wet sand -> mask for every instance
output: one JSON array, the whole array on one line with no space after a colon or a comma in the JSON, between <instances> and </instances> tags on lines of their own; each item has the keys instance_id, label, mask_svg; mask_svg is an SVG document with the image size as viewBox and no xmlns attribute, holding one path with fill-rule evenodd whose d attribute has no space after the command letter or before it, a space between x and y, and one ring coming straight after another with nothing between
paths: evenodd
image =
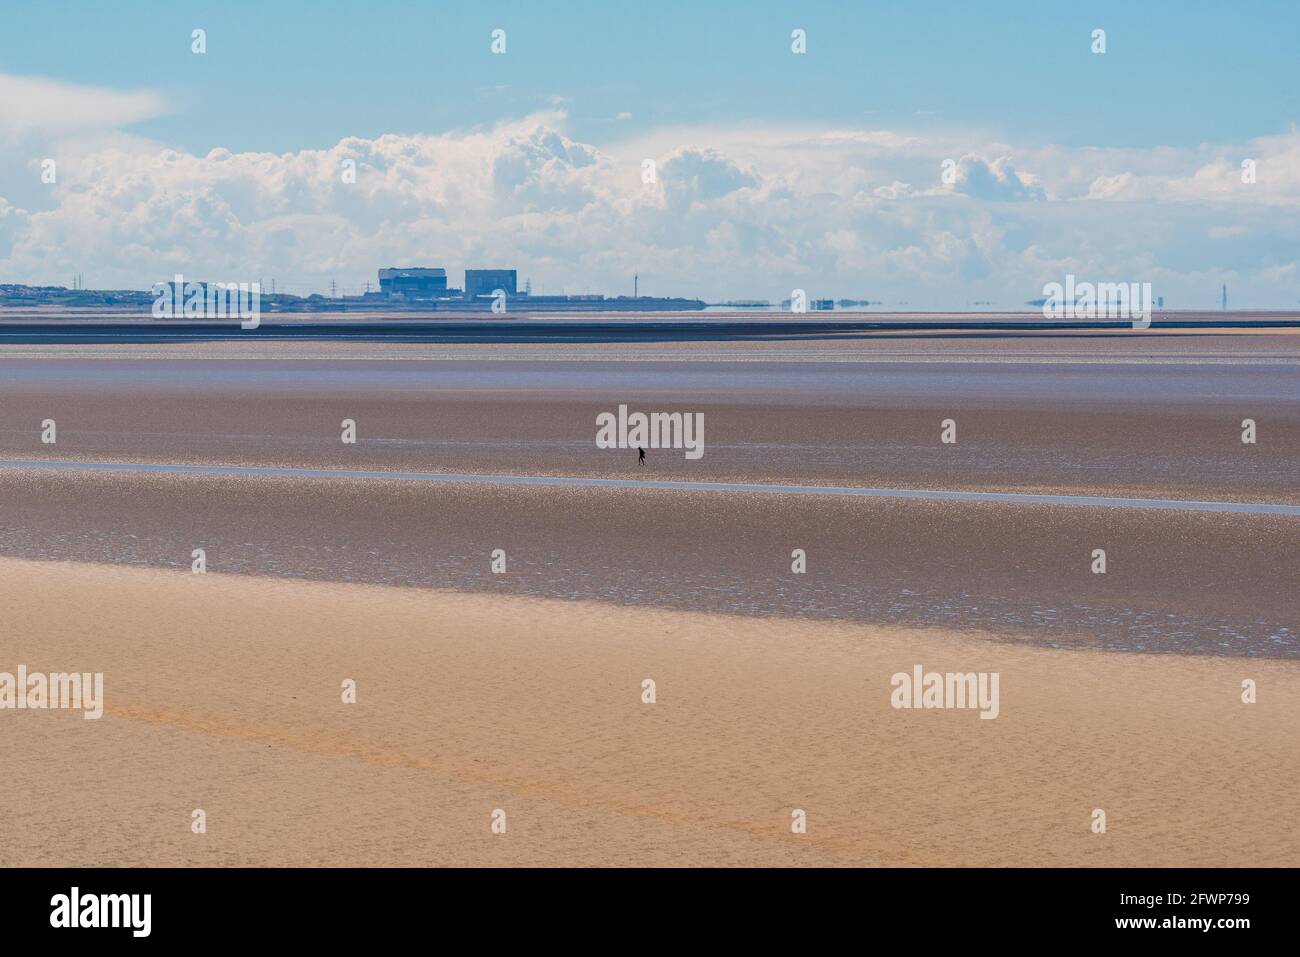
<instances>
[{"instance_id":1,"label":"wet sand","mask_svg":"<svg viewBox=\"0 0 1300 957\"><path fill-rule=\"evenodd\" d=\"M977 338L885 337L867 342L732 344L693 350L671 344L584 346L576 359L570 345L456 348L372 343L234 343L0 348L0 458L56 457L101 460L625 477L634 467L634 455L594 448L596 415L618 408L704 413L707 453L697 461L654 449L649 463L655 477L687 480L943 488L1300 502L1300 336L1237 334ZM49 418L59 424L58 446L41 445L39 424ZM957 444L940 443L941 423L951 417L957 424ZM357 444L338 441L343 419L357 422ZM1257 443L1241 443L1241 421L1257 422Z\"/></svg>"},{"instance_id":2,"label":"wet sand","mask_svg":"<svg viewBox=\"0 0 1300 957\"><path fill-rule=\"evenodd\" d=\"M1294 587L1300 531L1297 517L1032 505L665 491L202 475L0 470L5 513L0 523L0 553L40 559L189 568L193 548L205 548L209 568L216 572L669 606L686 610L986 631L1012 643L1158 653L1300 658ZM492 575L489 564L494 549L505 550L509 575ZM1094 548L1107 550L1107 574L1091 573ZM806 551L807 573L791 574L792 551Z\"/></svg>"},{"instance_id":3,"label":"wet sand","mask_svg":"<svg viewBox=\"0 0 1300 957\"><path fill-rule=\"evenodd\" d=\"M317 864L1294 865L1300 857L1294 814L1300 674L1293 662L1090 653L1009 646L979 634L754 618L573 602L2 559L5 667L104 670L106 710L98 722L70 712L6 712L7 769L0 785L0 829L7 864ZM889 678L920 663L927 669L1000 672L1000 715L988 721L969 710L904 711L889 707ZM1240 703L1241 679L1258 681L1258 704ZM339 688L346 677L357 681L357 704L343 705ZM806 811L808 833L791 834L791 812ZM1107 813L1107 834L1089 830L1095 807ZM189 830L195 807L207 814L207 834ZM491 834L491 813L506 811L507 833ZM656 704L640 701L644 678L656 681Z\"/></svg>"},{"instance_id":4,"label":"wet sand","mask_svg":"<svg viewBox=\"0 0 1300 957\"><path fill-rule=\"evenodd\" d=\"M624 489L494 488L470 484L395 488L380 482L207 475L95 474L5 469L5 461L81 461L876 487L1298 504L1300 494L1300 336L1256 332L986 336L887 336L854 342L586 345L532 345L456 346L328 341L0 348L0 488L9 521L0 521L0 555L180 567L201 546L221 572L665 605L688 610L979 629L1019 642L1114 650L1270 657L1300 657L1292 590L1300 554L1300 524L1292 517L1110 511L1050 505L848 500ZM652 450L643 470L630 452L595 448L595 416L626 402L632 409L702 411L706 450L695 462L676 450ZM513 557L507 583L484 576L485 557L496 547ZM808 551L811 570L795 584L788 569L794 547ZM42 445L38 426L47 418L58 422L58 444ZM1108 574L1091 574L1091 552L1107 549ZM1258 443L1242 444L1240 421L1256 419ZM957 420L957 444L940 443L940 423ZM344 418L357 422L356 445L339 441Z\"/></svg>"}]
</instances>

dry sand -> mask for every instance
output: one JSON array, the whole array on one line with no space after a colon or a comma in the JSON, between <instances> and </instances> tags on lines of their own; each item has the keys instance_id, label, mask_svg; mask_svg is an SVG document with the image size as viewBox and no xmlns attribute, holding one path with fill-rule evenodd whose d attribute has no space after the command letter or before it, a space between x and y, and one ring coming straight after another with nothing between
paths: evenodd
<instances>
[{"instance_id":1,"label":"dry sand","mask_svg":"<svg viewBox=\"0 0 1300 957\"><path fill-rule=\"evenodd\" d=\"M467 864L1300 865L1296 782L1300 777L1300 667L1290 662L1040 650L965 634L403 588L0 559L0 669L104 671L107 706L99 722L71 712L1 711L0 862L10 865ZM1001 716L982 721L974 711L895 711L889 705L889 677L918 663L937 671L999 671ZM1259 682L1258 704L1240 702L1242 679ZM790 833L793 808L807 810L808 834ZM1107 834L1089 832L1093 808L1107 811ZM207 812L207 834L190 833L194 808ZM358 682L358 703L340 702L345 678ZM657 703L641 703L641 681L657 681ZM507 812L507 833L489 831L494 808Z\"/></svg>"}]
</instances>

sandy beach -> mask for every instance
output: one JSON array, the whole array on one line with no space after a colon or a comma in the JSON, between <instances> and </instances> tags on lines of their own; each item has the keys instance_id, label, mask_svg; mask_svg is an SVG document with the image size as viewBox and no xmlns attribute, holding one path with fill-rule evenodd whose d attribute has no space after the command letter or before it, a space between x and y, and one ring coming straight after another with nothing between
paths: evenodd
<instances>
[{"instance_id":1,"label":"sandy beach","mask_svg":"<svg viewBox=\"0 0 1300 957\"><path fill-rule=\"evenodd\" d=\"M989 640L990 636L436 591L1 559L4 668L104 671L105 716L96 722L69 711L2 714L8 760L0 794L5 864L161 865L316 864L1295 865L1300 853L1294 817L1300 672L1295 662L1044 650ZM889 676L917 665L936 670L1000 672L1002 705L994 721L969 710L894 710ZM1245 677L1258 682L1258 704L1240 702ZM807 812L807 834L790 833L793 809ZM191 834L191 812L206 811L207 834ZM1106 834L1089 830L1095 807L1107 813ZM342 703L341 682L357 681L357 703ZM644 678L656 681L656 703L641 703ZM491 833L491 813L506 812L506 834Z\"/></svg>"},{"instance_id":2,"label":"sandy beach","mask_svg":"<svg viewBox=\"0 0 1300 957\"><path fill-rule=\"evenodd\" d=\"M89 721L70 711L0 711L7 770L0 788L0 843L6 864L167 865L1292 865L1300 861L1294 810L1300 766L1300 646L1294 604L1300 447L1300 339L1280 334L874 339L838 342L493 346L374 343L6 344L0 352L0 670L104 672L104 717ZM708 424L703 459L655 450L646 467L594 445L595 414L620 404L702 412ZM999 674L1000 711L892 708L892 675L923 671ZM1159 498L1168 506L853 497L835 489L869 488ZM721 490L591 485L607 478L735 483ZM746 483L814 483L831 491L756 493ZM961 423L957 445L939 443L938 423L949 414ZM534 485L484 481L485 474L556 480ZM1258 418L1259 442L1241 443L1240 421ZM358 421L357 444L340 443L342 418ZM45 418L58 420L57 445L39 440ZM190 573L192 549L205 549L207 573ZM794 548L806 549L807 573L791 573ZM509 556L505 574L489 571L495 548ZM1106 574L1092 572L1093 549L1107 550ZM191 833L193 810L206 812L207 833ZM806 812L807 833L791 833L793 811ZM1244 680L1256 682L1258 702L1241 702ZM1094 809L1106 812L1106 833L1092 833ZM642 703L643 680L655 681L656 702Z\"/></svg>"}]
</instances>

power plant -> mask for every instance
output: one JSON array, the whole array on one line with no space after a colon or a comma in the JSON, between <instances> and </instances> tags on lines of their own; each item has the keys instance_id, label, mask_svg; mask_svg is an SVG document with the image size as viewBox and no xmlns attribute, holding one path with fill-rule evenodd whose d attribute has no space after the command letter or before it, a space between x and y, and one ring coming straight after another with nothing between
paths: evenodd
<instances>
[{"instance_id":1,"label":"power plant","mask_svg":"<svg viewBox=\"0 0 1300 957\"><path fill-rule=\"evenodd\" d=\"M469 312L573 312L682 311L703 310L707 304L701 300L672 297L582 295L534 296L527 284L522 292L518 288L517 269L465 269L462 288L448 287L445 267L389 267L378 270L380 290L360 297L369 305L376 303L386 307L403 303L413 305L421 311ZM639 276L634 281L634 289L639 294Z\"/></svg>"}]
</instances>

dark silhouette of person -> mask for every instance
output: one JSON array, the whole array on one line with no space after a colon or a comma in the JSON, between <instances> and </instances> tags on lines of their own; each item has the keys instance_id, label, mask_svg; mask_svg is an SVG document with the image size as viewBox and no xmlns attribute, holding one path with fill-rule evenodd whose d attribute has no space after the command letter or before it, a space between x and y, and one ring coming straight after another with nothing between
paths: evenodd
<instances>
[{"instance_id":1,"label":"dark silhouette of person","mask_svg":"<svg viewBox=\"0 0 1300 957\"><path fill-rule=\"evenodd\" d=\"M646 458L646 450L643 448L638 448L638 465L640 466L645 464Z\"/></svg>"}]
</instances>

